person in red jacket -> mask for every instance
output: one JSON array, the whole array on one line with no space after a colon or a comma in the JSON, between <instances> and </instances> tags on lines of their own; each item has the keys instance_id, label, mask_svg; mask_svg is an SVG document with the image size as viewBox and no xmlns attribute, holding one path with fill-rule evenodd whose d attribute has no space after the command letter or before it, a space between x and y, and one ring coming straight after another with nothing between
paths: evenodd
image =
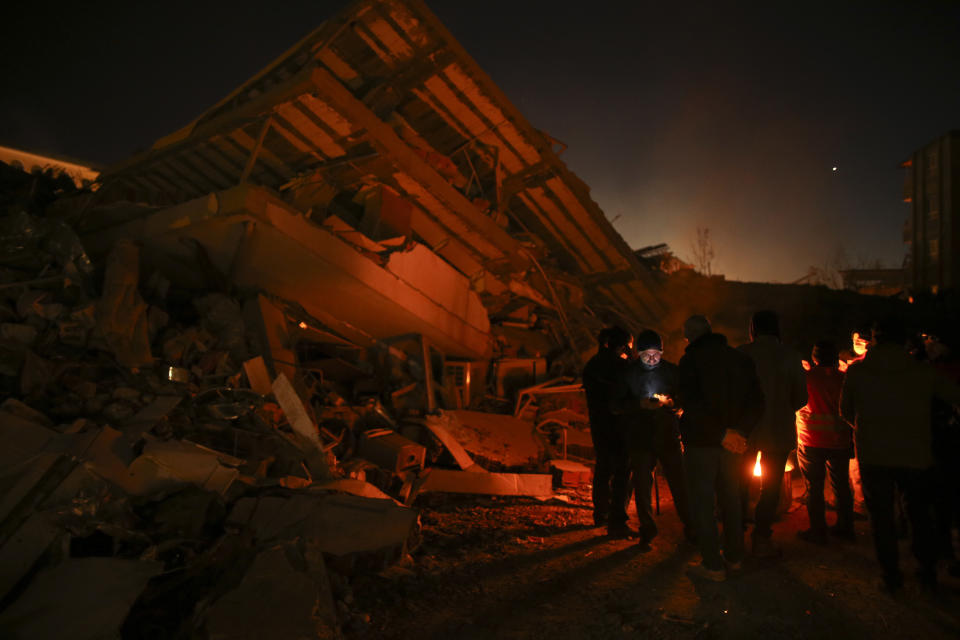
<instances>
[{"instance_id":1,"label":"person in red jacket","mask_svg":"<svg viewBox=\"0 0 960 640\"><path fill-rule=\"evenodd\" d=\"M855 541L853 521L853 502L849 474L849 464L853 444L851 427L840 417L840 399L844 375L839 369L838 351L832 342L820 341L814 346L812 354L813 367L806 374L808 403L797 412L798 462L806 483L807 505L809 528L797 534L802 540L817 544L826 544L828 531L825 516L824 486L827 470L836 500L837 520L829 532L840 539Z\"/></svg>"}]
</instances>

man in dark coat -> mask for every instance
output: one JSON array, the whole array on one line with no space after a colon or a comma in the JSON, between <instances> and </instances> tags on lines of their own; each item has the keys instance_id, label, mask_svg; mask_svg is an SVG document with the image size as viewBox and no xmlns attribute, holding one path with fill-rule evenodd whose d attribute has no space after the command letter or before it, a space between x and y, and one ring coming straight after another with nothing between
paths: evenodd
<instances>
[{"instance_id":1,"label":"man in dark coat","mask_svg":"<svg viewBox=\"0 0 960 640\"><path fill-rule=\"evenodd\" d=\"M618 417L617 422L629 452L637 512L640 523L640 546L647 547L658 531L653 515L651 493L654 467L659 459L668 483L678 515L684 525L687 539L694 538L684 475L678 422L674 408L674 400L677 396L678 372L677 366L662 359L662 340L655 331L645 330L636 336L634 348L638 355L628 366L616 385L611 403L611 410Z\"/></svg>"},{"instance_id":2,"label":"man in dark coat","mask_svg":"<svg viewBox=\"0 0 960 640\"><path fill-rule=\"evenodd\" d=\"M903 575L899 568L898 543L894 515L895 488L903 493L909 518L913 552L920 565L919 576L922 587L932 590L937 586L936 568L937 550L935 528L931 512L935 489L934 482L931 417L932 400L937 397L955 407L960 406L960 386L937 372L929 364L915 361L906 351L906 330L897 318L889 318L877 323L873 334L875 345L862 360L848 367L841 395L840 406L841 414L854 428L857 457L878 560L881 566L885 590L895 592L903 585Z\"/></svg>"},{"instance_id":3,"label":"man in dark coat","mask_svg":"<svg viewBox=\"0 0 960 640\"><path fill-rule=\"evenodd\" d=\"M807 402L806 382L800 354L781 343L778 315L772 311L758 311L752 317L750 327L751 342L740 346L739 350L748 355L754 362L765 400L764 409L760 419L749 438L743 473L742 499L745 509L748 500L747 489L759 451L761 458L760 496L756 506L752 544L754 554L760 557L773 557L779 555L779 550L772 542L772 524L776 517L788 455L797 445L796 414Z\"/></svg>"},{"instance_id":4,"label":"man in dark coat","mask_svg":"<svg viewBox=\"0 0 960 640\"><path fill-rule=\"evenodd\" d=\"M629 472L627 451L621 435L616 427L615 418L610 409L611 394L615 383L627 365L627 356L631 349L632 338L626 330L616 326L602 330L598 338L599 346L598 353L589 360L583 372L583 386L585 391L590 422L590 428L595 454L595 465L592 494L594 510L593 514L595 527L607 526L607 533L614 537L629 537L633 533L627 525L626 505Z\"/></svg>"},{"instance_id":5,"label":"man in dark coat","mask_svg":"<svg viewBox=\"0 0 960 640\"><path fill-rule=\"evenodd\" d=\"M712 333L708 320L703 315L693 315L684 324L684 335L689 343L679 363L679 404L683 411L680 427L684 448L684 460L694 524L702 561L690 567L692 574L714 581L725 581L728 569L739 570L744 553L740 488L741 469L747 441L763 410L763 395L753 362L748 356L729 346L724 335ZM723 514L724 544L722 557L714 510L717 499Z\"/></svg>"}]
</instances>

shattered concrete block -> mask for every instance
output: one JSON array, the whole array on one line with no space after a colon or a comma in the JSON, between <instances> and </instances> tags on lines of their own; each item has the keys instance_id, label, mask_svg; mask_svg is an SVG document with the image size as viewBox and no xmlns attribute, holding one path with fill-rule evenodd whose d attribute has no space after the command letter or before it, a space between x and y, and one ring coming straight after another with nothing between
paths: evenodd
<instances>
[{"instance_id":1,"label":"shattered concrete block","mask_svg":"<svg viewBox=\"0 0 960 640\"><path fill-rule=\"evenodd\" d=\"M131 607L150 579L162 571L161 563L129 560L116 558L92 557L71 560L41 572L34 578L25 592L0 615L0 636L7 638L70 638L74 640L97 640L120 637L120 628Z\"/></svg>"},{"instance_id":2,"label":"shattered concrete block","mask_svg":"<svg viewBox=\"0 0 960 640\"><path fill-rule=\"evenodd\" d=\"M592 470L584 464L569 460L556 459L550 461L550 466L553 473L555 483L560 486L578 486L590 483L592 476Z\"/></svg>"},{"instance_id":3,"label":"shattered concrete block","mask_svg":"<svg viewBox=\"0 0 960 640\"><path fill-rule=\"evenodd\" d=\"M266 550L258 554L237 587L213 603L206 613L206 633L209 640L232 640L238 638L249 640L273 640L277 638L296 640L313 640L337 637L335 608L321 556L313 556L311 564L295 544L282 544Z\"/></svg>"}]
</instances>

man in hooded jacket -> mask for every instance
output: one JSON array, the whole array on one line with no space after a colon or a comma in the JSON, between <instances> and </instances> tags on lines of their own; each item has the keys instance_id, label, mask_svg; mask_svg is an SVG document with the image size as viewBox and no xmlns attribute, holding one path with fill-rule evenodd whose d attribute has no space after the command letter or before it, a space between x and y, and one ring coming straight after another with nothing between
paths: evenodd
<instances>
[{"instance_id":1,"label":"man in hooded jacket","mask_svg":"<svg viewBox=\"0 0 960 640\"><path fill-rule=\"evenodd\" d=\"M888 592L896 592L903 585L903 575L899 567L898 544L894 513L895 488L903 493L909 518L913 553L920 565L919 576L922 587L932 591L937 587L936 565L937 555L936 534L931 510L934 495L931 408L933 398L938 398L956 407L960 406L960 386L940 374L927 363L918 362L907 353L905 346L907 334L898 318L888 318L876 323L873 334L875 345L862 360L850 366L846 373L840 401L841 415L853 426L862 483L873 534L876 554L882 569L883 585Z\"/></svg>"}]
</instances>

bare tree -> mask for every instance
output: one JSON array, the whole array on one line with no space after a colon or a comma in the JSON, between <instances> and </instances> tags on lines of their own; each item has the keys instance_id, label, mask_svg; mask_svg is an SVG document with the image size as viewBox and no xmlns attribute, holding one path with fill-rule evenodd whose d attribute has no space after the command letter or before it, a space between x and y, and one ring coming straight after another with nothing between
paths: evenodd
<instances>
[{"instance_id":1,"label":"bare tree","mask_svg":"<svg viewBox=\"0 0 960 640\"><path fill-rule=\"evenodd\" d=\"M837 246L831 256L825 260L821 266L810 266L807 274L802 280L810 284L826 286L833 289L840 289L844 288L842 272L852 267L848 252L842 244Z\"/></svg>"},{"instance_id":2,"label":"bare tree","mask_svg":"<svg viewBox=\"0 0 960 640\"><path fill-rule=\"evenodd\" d=\"M715 256L713 244L709 228L697 226L696 235L691 241L692 261L697 271L706 276L710 276L712 271L712 262Z\"/></svg>"}]
</instances>

